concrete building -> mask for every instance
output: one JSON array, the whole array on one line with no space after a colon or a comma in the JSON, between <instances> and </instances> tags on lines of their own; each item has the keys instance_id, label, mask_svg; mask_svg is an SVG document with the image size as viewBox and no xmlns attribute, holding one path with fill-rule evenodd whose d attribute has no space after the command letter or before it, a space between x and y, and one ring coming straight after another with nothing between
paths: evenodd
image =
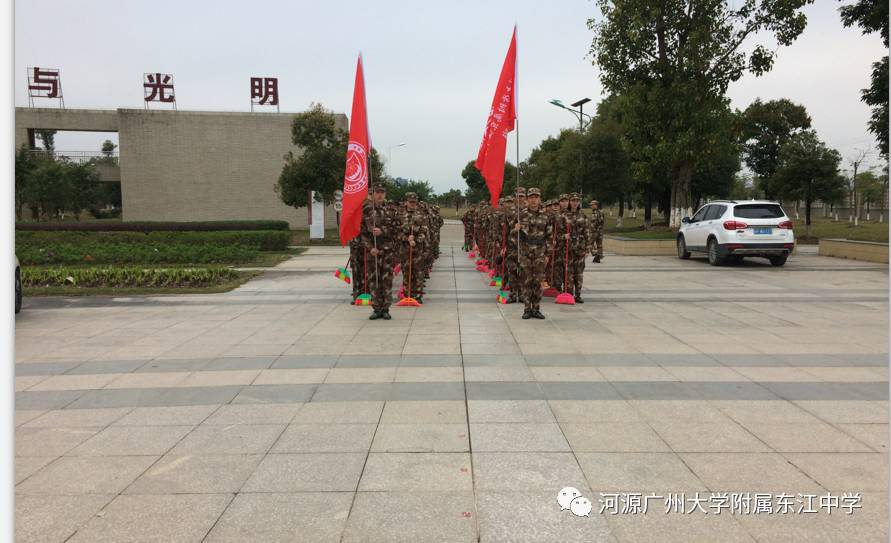
<instances>
[{"instance_id":1,"label":"concrete building","mask_svg":"<svg viewBox=\"0 0 891 543\"><path fill-rule=\"evenodd\" d=\"M116 132L119 136L119 178L121 183L123 220L176 221L251 219L287 220L294 229L307 227L307 210L288 207L281 202L274 189L288 151L300 154L300 149L291 144L290 127L293 114L281 113L173 111L136 109L98 110L34 108L15 108L15 143L17 148L24 144L34 147L34 130L41 129L68 131ZM336 217L333 207L326 208L326 228L336 228ZM334 114L338 128L348 130L348 120L344 114ZM103 172L103 178L113 179L115 172Z\"/></svg>"}]
</instances>

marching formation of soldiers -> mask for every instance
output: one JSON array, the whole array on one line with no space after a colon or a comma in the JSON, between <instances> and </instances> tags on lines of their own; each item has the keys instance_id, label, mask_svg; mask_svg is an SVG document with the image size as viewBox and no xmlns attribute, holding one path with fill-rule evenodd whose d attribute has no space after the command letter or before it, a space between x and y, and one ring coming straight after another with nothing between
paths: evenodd
<instances>
[{"instance_id":1,"label":"marching formation of soldiers","mask_svg":"<svg viewBox=\"0 0 891 543\"><path fill-rule=\"evenodd\" d=\"M603 257L602 241L604 218L596 199L590 202L592 212L590 216L581 211L581 195L576 193L560 195L559 199L542 202L540 190L519 188L514 195L499 200L499 206L495 208L485 202L473 206L463 215L465 251L477 250L502 279L503 289L510 293L505 303L524 302L523 319L545 319L539 308L543 289L553 287L558 291L571 294L576 303L583 303L582 288L586 256L591 253L594 263L600 263Z\"/></svg>"},{"instance_id":2,"label":"marching formation of soldiers","mask_svg":"<svg viewBox=\"0 0 891 543\"><path fill-rule=\"evenodd\" d=\"M389 309L392 302L392 286L395 270L400 270L403 277L401 293L423 305L425 283L439 254L440 230L444 222L440 215L438 206L419 201L416 193L408 192L401 203L386 200L386 185L376 184L363 206L360 234L349 243L354 303L361 294L370 294L373 312L369 319L391 320Z\"/></svg>"}]
</instances>

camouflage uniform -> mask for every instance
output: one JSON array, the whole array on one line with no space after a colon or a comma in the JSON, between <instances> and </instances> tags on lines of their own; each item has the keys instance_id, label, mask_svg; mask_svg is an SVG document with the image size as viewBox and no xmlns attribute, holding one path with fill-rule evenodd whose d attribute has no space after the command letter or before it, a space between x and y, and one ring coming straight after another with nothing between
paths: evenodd
<instances>
[{"instance_id":1,"label":"camouflage uniform","mask_svg":"<svg viewBox=\"0 0 891 543\"><path fill-rule=\"evenodd\" d=\"M567 292L571 292L574 296L577 303L585 303L581 296L586 257L590 249L590 226L588 217L583 213L580 207L580 195L574 192L571 196L571 201L578 200L577 209L573 211L571 205L565 216L569 229L570 238L569 243L568 284L565 288Z\"/></svg>"},{"instance_id":2,"label":"camouflage uniform","mask_svg":"<svg viewBox=\"0 0 891 543\"><path fill-rule=\"evenodd\" d=\"M518 220L518 215L517 206L521 213L524 207L521 202L521 198L525 199L526 191L524 187L518 187L516 191L516 199L508 217L506 217L506 225L507 241L505 258L507 259L505 269L507 277L505 283L509 286L510 292L508 299L508 303L514 303L518 301L522 290L522 278L519 257L518 234L513 231L514 227Z\"/></svg>"},{"instance_id":3,"label":"camouflage uniform","mask_svg":"<svg viewBox=\"0 0 891 543\"><path fill-rule=\"evenodd\" d=\"M425 270L430 257L428 244L429 234L429 218L427 213L419 207L413 210L406 206L401 215L400 225L401 229L402 258L401 263L403 278L403 290L406 297L413 297L421 301L424 292ZM406 202L412 201L417 203L417 194L409 192L405 195ZM409 236L414 236L415 247L410 247Z\"/></svg>"},{"instance_id":4,"label":"camouflage uniform","mask_svg":"<svg viewBox=\"0 0 891 543\"><path fill-rule=\"evenodd\" d=\"M589 249L594 258L593 262L598 263L603 259L603 239L604 217L603 213L599 208L599 203L596 199L591 201L592 211L592 215L589 224L589 238L590 245ZM597 205L598 209L593 209L593 205Z\"/></svg>"},{"instance_id":5,"label":"camouflage uniform","mask_svg":"<svg viewBox=\"0 0 891 543\"><path fill-rule=\"evenodd\" d=\"M349 243L351 260L352 286L352 297L354 301L361 294L369 292L366 285L367 277L365 274L365 263L368 257L367 252L359 236L352 238Z\"/></svg>"},{"instance_id":6,"label":"camouflage uniform","mask_svg":"<svg viewBox=\"0 0 891 543\"><path fill-rule=\"evenodd\" d=\"M372 297L372 304L374 311L371 318L389 318L389 308L392 302L391 295L392 288L394 259L396 255L396 244L398 240L398 225L396 219L385 202L381 205L374 205L373 200L364 202L360 235L364 247L368 252L368 282ZM380 236L374 236L373 231L374 226L381 230ZM376 185L375 192L385 191L382 185ZM376 257L370 253L376 247L379 253Z\"/></svg>"},{"instance_id":7,"label":"camouflage uniform","mask_svg":"<svg viewBox=\"0 0 891 543\"><path fill-rule=\"evenodd\" d=\"M519 225L520 243L520 265L523 270L523 296L525 307L523 318L544 318L539 309L542 289L541 284L546 278L545 261L551 245L551 234L549 220L542 207L534 210L527 206L525 210L521 212ZM531 188L528 192L528 196L540 195L539 189Z\"/></svg>"},{"instance_id":8,"label":"camouflage uniform","mask_svg":"<svg viewBox=\"0 0 891 543\"><path fill-rule=\"evenodd\" d=\"M550 254L553 255L554 262L552 266L552 282L550 285L560 291L565 291L567 285L564 285L565 279L568 274L566 256L566 251L567 247L565 235L567 233L566 214L568 210L569 194L561 194L558 200L558 208L552 217L552 238L554 245Z\"/></svg>"}]
</instances>

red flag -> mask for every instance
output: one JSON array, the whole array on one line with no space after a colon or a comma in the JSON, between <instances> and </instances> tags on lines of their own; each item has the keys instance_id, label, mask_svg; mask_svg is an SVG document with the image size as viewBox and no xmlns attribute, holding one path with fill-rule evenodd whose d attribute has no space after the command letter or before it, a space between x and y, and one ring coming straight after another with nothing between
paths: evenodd
<instances>
[{"instance_id":1,"label":"red flag","mask_svg":"<svg viewBox=\"0 0 891 543\"><path fill-rule=\"evenodd\" d=\"M359 233L361 224L363 203L368 195L370 138L368 132L364 79L364 72L360 53L357 64L352 110L350 120L349 142L346 157L346 165L343 190L343 209L340 228L341 245L345 245Z\"/></svg>"},{"instance_id":2,"label":"red flag","mask_svg":"<svg viewBox=\"0 0 891 543\"><path fill-rule=\"evenodd\" d=\"M515 27L507 54L504 62L481 144L475 166L480 170L490 192L492 206L497 206L502 187L504 173L507 133L514 130L516 115L516 27Z\"/></svg>"}]
</instances>

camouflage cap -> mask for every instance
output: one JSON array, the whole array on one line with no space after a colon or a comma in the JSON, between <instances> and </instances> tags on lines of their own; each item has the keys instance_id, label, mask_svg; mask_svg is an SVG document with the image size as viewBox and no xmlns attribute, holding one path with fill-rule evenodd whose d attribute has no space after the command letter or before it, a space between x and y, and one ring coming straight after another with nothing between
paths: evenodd
<instances>
[{"instance_id":1,"label":"camouflage cap","mask_svg":"<svg viewBox=\"0 0 891 543\"><path fill-rule=\"evenodd\" d=\"M581 199L581 195L580 197L579 193L574 192L570 194L570 199L573 200L579 200Z\"/></svg>"},{"instance_id":2,"label":"camouflage cap","mask_svg":"<svg viewBox=\"0 0 891 543\"><path fill-rule=\"evenodd\" d=\"M418 197L416 193L414 192L407 192L404 196L404 200L407 201L412 201L416 202L418 201Z\"/></svg>"},{"instance_id":3,"label":"camouflage cap","mask_svg":"<svg viewBox=\"0 0 891 543\"><path fill-rule=\"evenodd\" d=\"M530 188L525 192L527 192L527 196L531 196L535 195L540 197L541 196L541 192L539 188L538 188L532 187L534 188Z\"/></svg>"},{"instance_id":4,"label":"camouflage cap","mask_svg":"<svg viewBox=\"0 0 891 543\"><path fill-rule=\"evenodd\" d=\"M383 183L375 183L373 187L373 192L386 192L387 188L385 184Z\"/></svg>"},{"instance_id":5,"label":"camouflage cap","mask_svg":"<svg viewBox=\"0 0 891 543\"><path fill-rule=\"evenodd\" d=\"M598 207L600 204L598 200L596 200L592 199L589 204L591 206L597 205Z\"/></svg>"},{"instance_id":6,"label":"camouflage cap","mask_svg":"<svg viewBox=\"0 0 891 543\"><path fill-rule=\"evenodd\" d=\"M569 199L569 195L564 193L559 196L558 200L567 200Z\"/></svg>"},{"instance_id":7,"label":"camouflage cap","mask_svg":"<svg viewBox=\"0 0 891 543\"><path fill-rule=\"evenodd\" d=\"M524 196L526 196L527 192L525 188L523 187L518 187L516 190L515 194L519 197Z\"/></svg>"}]
</instances>

